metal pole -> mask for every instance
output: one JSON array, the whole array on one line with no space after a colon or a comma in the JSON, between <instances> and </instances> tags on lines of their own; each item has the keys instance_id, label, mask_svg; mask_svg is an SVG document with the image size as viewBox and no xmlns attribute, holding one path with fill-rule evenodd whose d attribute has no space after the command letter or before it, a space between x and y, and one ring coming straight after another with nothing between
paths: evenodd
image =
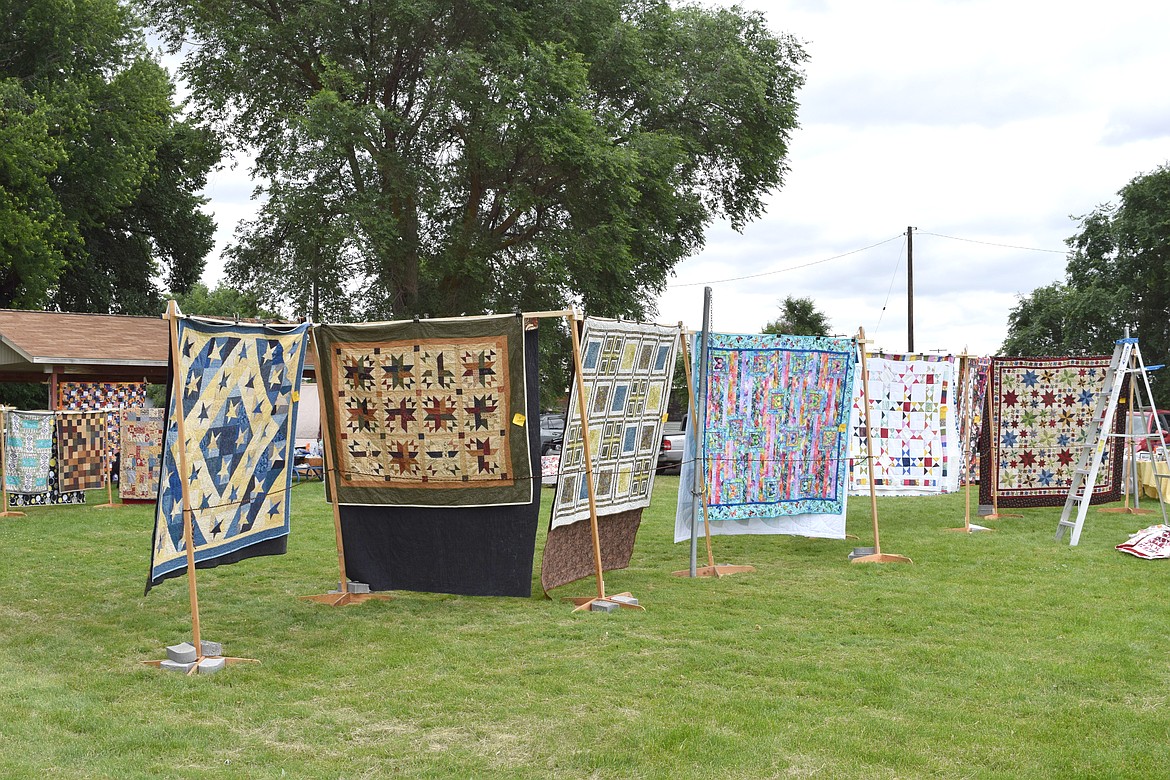
<instances>
[{"instance_id":1,"label":"metal pole","mask_svg":"<svg viewBox=\"0 0 1170 780\"><path fill-rule=\"evenodd\" d=\"M711 287L704 287L703 317L700 341L697 404L697 413L694 422L695 460L692 499L690 562L689 568L691 577L697 577L697 555L698 517L705 484L705 438L706 421L705 416L707 389L708 357L708 343L710 328Z\"/></svg>"},{"instance_id":2,"label":"metal pole","mask_svg":"<svg viewBox=\"0 0 1170 780\"><path fill-rule=\"evenodd\" d=\"M914 352L914 306L913 263L913 226L908 226L906 231L907 237L907 279L908 301L908 322L907 326L908 340L908 346L907 350L910 354Z\"/></svg>"}]
</instances>

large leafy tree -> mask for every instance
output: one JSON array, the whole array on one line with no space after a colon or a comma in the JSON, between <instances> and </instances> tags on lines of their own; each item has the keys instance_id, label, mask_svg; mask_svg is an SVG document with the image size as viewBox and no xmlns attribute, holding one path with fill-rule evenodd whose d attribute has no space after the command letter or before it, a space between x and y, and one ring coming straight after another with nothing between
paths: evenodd
<instances>
[{"instance_id":1,"label":"large leafy tree","mask_svg":"<svg viewBox=\"0 0 1170 780\"><path fill-rule=\"evenodd\" d=\"M1008 355L1088 354L1113 352L1114 341L1124 335L1126 327L1139 340L1146 363L1170 363L1170 165L1164 165L1151 172L1137 176L1119 191L1119 202L1103 205L1079 219L1079 232L1066 241L1070 249L1064 280L1038 289L1022 299L1009 315L1008 334L1002 349Z\"/></svg>"},{"instance_id":2,"label":"large leafy tree","mask_svg":"<svg viewBox=\"0 0 1170 780\"><path fill-rule=\"evenodd\" d=\"M149 56L139 22L127 5L114 0L0 0L0 201L0 306L38 308L48 305L67 310L157 313L162 300L159 282L181 292L199 278L215 227L197 195L220 153L207 132L180 121L167 72Z\"/></svg>"},{"instance_id":3,"label":"large leafy tree","mask_svg":"<svg viewBox=\"0 0 1170 780\"><path fill-rule=\"evenodd\" d=\"M228 267L232 282L278 296L283 307L309 307L315 290L320 310L378 316L543 309L581 302L594 314L639 316L648 312L676 262L701 247L704 228L719 216L739 227L762 212L766 193L782 184L805 54L794 38L769 32L762 15L737 9L710 10L653 0L249 0L230 3L196 0L143 0L166 36L187 53L184 69L200 120L254 155L267 204L239 236Z\"/></svg>"},{"instance_id":4,"label":"large leafy tree","mask_svg":"<svg viewBox=\"0 0 1170 780\"><path fill-rule=\"evenodd\" d=\"M816 308L815 301L809 297L797 297L789 295L781 303L781 316L767 323L761 331L765 334L779 334L809 336L829 336L831 326L828 316Z\"/></svg>"}]
</instances>

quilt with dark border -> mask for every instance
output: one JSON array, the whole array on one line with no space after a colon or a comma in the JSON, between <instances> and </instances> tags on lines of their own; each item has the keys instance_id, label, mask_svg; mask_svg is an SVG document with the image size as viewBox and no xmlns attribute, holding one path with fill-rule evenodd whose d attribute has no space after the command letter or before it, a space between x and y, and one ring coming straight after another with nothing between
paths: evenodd
<instances>
[{"instance_id":1,"label":"quilt with dark border","mask_svg":"<svg viewBox=\"0 0 1170 780\"><path fill-rule=\"evenodd\" d=\"M367 583L374 590L406 590L484 596L530 597L535 544L541 496L536 490L527 504L518 505L448 506L340 505L339 510L347 575L355 581ZM538 330L532 329L524 333L525 341L527 416L534 421L539 417L538 352ZM533 462L537 462L540 451L539 425L528 425L520 435Z\"/></svg>"},{"instance_id":2,"label":"quilt with dark border","mask_svg":"<svg viewBox=\"0 0 1170 780\"><path fill-rule=\"evenodd\" d=\"M709 498L708 511L711 522L745 518L805 514L841 514L848 486L849 423L852 405L856 343L851 339L794 336L710 334L706 399L706 434L702 449Z\"/></svg>"},{"instance_id":3,"label":"quilt with dark border","mask_svg":"<svg viewBox=\"0 0 1170 780\"><path fill-rule=\"evenodd\" d=\"M192 512L192 531L196 567L206 568L254 556L284 553L289 531L289 502L298 395L307 341L308 324L287 327L217 324L181 317L178 332L179 355L171 359L177 370L171 381L148 587L186 570L186 552L183 523L183 483L187 484ZM179 401L185 426L185 442L178 441Z\"/></svg>"},{"instance_id":4,"label":"quilt with dark border","mask_svg":"<svg viewBox=\"0 0 1170 780\"><path fill-rule=\"evenodd\" d=\"M104 412L57 412L57 427L59 454L58 473L58 489L61 493L101 488L105 483L108 449L105 438L106 422Z\"/></svg>"},{"instance_id":5,"label":"quilt with dark border","mask_svg":"<svg viewBox=\"0 0 1170 780\"><path fill-rule=\"evenodd\" d=\"M875 493L890 495L920 495L953 492L959 485L961 457L955 400L956 361L952 356L878 353L867 356L870 440L874 448L872 464ZM852 445L854 454L851 488L855 493L868 493L871 461L866 457L865 419L860 406L864 401L859 381L854 389L854 402L858 407Z\"/></svg>"},{"instance_id":6,"label":"quilt with dark border","mask_svg":"<svg viewBox=\"0 0 1170 780\"><path fill-rule=\"evenodd\" d=\"M119 491L122 499L145 500L156 500L158 493L164 430L164 409L148 409L124 408L120 414L120 474Z\"/></svg>"},{"instance_id":7,"label":"quilt with dark border","mask_svg":"<svg viewBox=\"0 0 1170 780\"><path fill-rule=\"evenodd\" d=\"M6 415L6 445L4 465L6 488L10 493L33 494L49 493L50 488L49 476L53 450L54 416L51 412L31 412L9 411Z\"/></svg>"},{"instance_id":8,"label":"quilt with dark border","mask_svg":"<svg viewBox=\"0 0 1170 780\"><path fill-rule=\"evenodd\" d=\"M582 426L576 381L571 382L565 431L550 527L555 529L590 517L582 432L588 430L597 515L614 514L649 506L664 417L671 389L679 333L678 328L586 318L581 336L582 378L586 393L587 424Z\"/></svg>"},{"instance_id":9,"label":"quilt with dark border","mask_svg":"<svg viewBox=\"0 0 1170 780\"><path fill-rule=\"evenodd\" d=\"M314 330L322 367L320 379L326 402L326 440L338 472L338 503L359 505L462 506L529 503L534 493L534 464L527 447L523 323L518 316L413 321L362 325L321 325Z\"/></svg>"},{"instance_id":10,"label":"quilt with dark border","mask_svg":"<svg viewBox=\"0 0 1170 780\"><path fill-rule=\"evenodd\" d=\"M992 358L989 383L990 413L983 426L980 450L980 503L991 504L993 482L998 492L999 507L1063 506L1068 494L1087 427L1092 417L1098 393L1102 390L1111 356L1049 357ZM1103 503L1119 500L1123 448L1114 446L1118 439L1108 438L1090 503ZM1122 433L1126 415L1116 414L1114 432ZM994 465L991 459L993 448L996 457Z\"/></svg>"}]
</instances>

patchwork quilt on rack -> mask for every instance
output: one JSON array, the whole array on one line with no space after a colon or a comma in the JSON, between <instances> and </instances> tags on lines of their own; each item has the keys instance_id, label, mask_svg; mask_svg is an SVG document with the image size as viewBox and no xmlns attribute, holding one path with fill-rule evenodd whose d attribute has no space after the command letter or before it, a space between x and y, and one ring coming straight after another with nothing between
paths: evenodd
<instances>
[{"instance_id":1,"label":"patchwork quilt on rack","mask_svg":"<svg viewBox=\"0 0 1170 780\"><path fill-rule=\"evenodd\" d=\"M104 486L108 453L106 442L106 414L98 412L57 412L57 426L59 457L58 470L58 490L62 493L100 488Z\"/></svg>"},{"instance_id":2,"label":"patchwork quilt on rack","mask_svg":"<svg viewBox=\"0 0 1170 780\"><path fill-rule=\"evenodd\" d=\"M157 499L164 432L164 409L146 409L126 408L121 411L120 430L120 472L119 491L122 499L153 500Z\"/></svg>"},{"instance_id":3,"label":"patchwork quilt on rack","mask_svg":"<svg viewBox=\"0 0 1170 780\"><path fill-rule=\"evenodd\" d=\"M49 476L53 450L54 416L52 412L32 412L10 411L6 413L5 443L6 447L4 468L7 491L11 493L28 494L44 494L50 491Z\"/></svg>"}]
</instances>

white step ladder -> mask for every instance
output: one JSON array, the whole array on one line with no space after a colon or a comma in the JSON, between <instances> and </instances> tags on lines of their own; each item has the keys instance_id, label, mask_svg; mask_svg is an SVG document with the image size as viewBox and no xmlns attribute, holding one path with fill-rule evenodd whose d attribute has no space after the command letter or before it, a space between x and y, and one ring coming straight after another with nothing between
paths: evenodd
<instances>
[{"instance_id":1,"label":"white step ladder","mask_svg":"<svg viewBox=\"0 0 1170 780\"><path fill-rule=\"evenodd\" d=\"M1148 441L1152 458L1159 503L1165 523L1166 512L1161 485L1162 479L1170 479L1170 467L1166 447L1166 438L1152 400L1147 371L1138 346L1138 339L1126 337L1115 342L1115 348L1102 390L1098 393L1092 418L1085 431L1080 453L1068 494L1058 525L1055 538L1060 542L1066 529L1071 528L1070 547L1078 544L1109 438L1120 439L1119 444L1138 437ZM1112 429L1126 375L1139 382L1134 392L1135 408L1130 410L1131 415L1138 412L1148 415L1144 433L1133 433L1133 425L1126 425L1126 433L1113 433ZM1158 461L1166 465L1166 472L1160 474L1157 467ZM1075 521L1070 519L1074 504L1077 508Z\"/></svg>"}]
</instances>

